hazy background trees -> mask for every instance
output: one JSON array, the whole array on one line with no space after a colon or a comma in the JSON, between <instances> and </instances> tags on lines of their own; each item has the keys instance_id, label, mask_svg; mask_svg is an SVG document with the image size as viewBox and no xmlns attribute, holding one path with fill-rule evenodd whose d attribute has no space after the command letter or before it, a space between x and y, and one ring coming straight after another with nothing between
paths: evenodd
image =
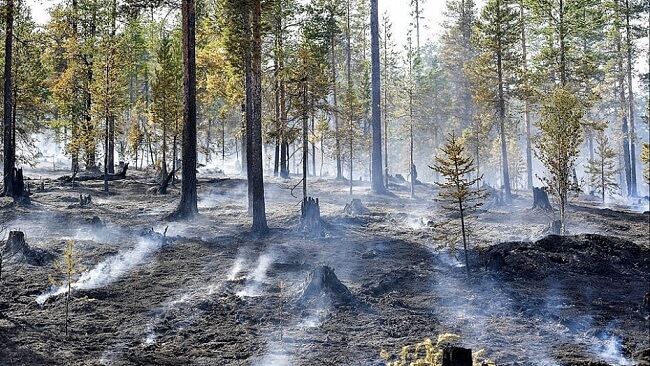
<instances>
[{"instance_id":1,"label":"hazy background trees","mask_svg":"<svg viewBox=\"0 0 650 366\"><path fill-rule=\"evenodd\" d=\"M414 183L439 179L438 172L424 168L437 156L447 133L454 132L470 156L486 183L503 192L507 202L519 190L544 185L540 177L549 177L550 168L532 154L532 140L544 133L542 108L559 87L576 96L582 108L576 158L569 168L584 192L602 193L602 180L584 168L600 157L601 130L615 156L608 158L614 165L608 175L618 187L611 185L607 195L644 195L648 188L641 184L640 144L647 141L648 74L640 74L647 61L648 5L639 0L600 1L446 0L446 17L437 39L426 39L422 30L431 25L423 10L440 4L418 0L403 2L412 14L407 38L396 38L390 14L377 14L379 43L374 51L370 24L371 4L368 0L307 1L273 0L260 2L259 74L250 69L249 76L259 77L259 95L246 97L246 54L253 55L252 11L241 11L248 2L225 0L196 1L196 96L197 162L234 173L247 172L246 126L260 123L253 147L263 174L292 178L293 174L324 175L346 180L354 194L354 181L371 179L379 165L372 166L373 115L371 57L377 50L381 92L378 103L383 137L381 172L386 186L398 174ZM52 159L55 151L43 151L43 141L57 141L65 150L71 168L94 169L101 164L110 173L119 161L131 161L134 168L153 170L162 178L177 167L182 144L181 41L181 10L179 2L109 0L72 0L53 3L48 23L40 27L32 19L24 1L3 2L3 20L10 4L14 4L11 76L12 110L6 113L7 136L14 138L17 165ZM246 99L261 101L252 110ZM0 62L5 66L6 45Z\"/></svg>"}]
</instances>

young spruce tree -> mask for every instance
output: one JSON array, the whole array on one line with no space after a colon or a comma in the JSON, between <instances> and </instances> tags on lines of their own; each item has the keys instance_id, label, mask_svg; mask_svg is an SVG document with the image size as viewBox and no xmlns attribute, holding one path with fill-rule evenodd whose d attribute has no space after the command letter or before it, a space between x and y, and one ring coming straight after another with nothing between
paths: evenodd
<instances>
[{"instance_id":1,"label":"young spruce tree","mask_svg":"<svg viewBox=\"0 0 650 366\"><path fill-rule=\"evenodd\" d=\"M468 214L481 206L486 195L483 190L471 188L483 177L479 176L474 179L466 178L475 170L474 161L465 153L464 148L453 133L447 137L445 145L441 149L444 155L435 157L435 164L431 167L445 178L445 182L436 182L440 189L437 201L442 203L442 208L453 213L457 213L460 219L461 229L466 267L469 274L468 247L468 233L467 224ZM443 237L453 252L456 248L456 241L457 233L448 231ZM450 222L439 225L444 229Z\"/></svg>"},{"instance_id":2,"label":"young spruce tree","mask_svg":"<svg viewBox=\"0 0 650 366\"><path fill-rule=\"evenodd\" d=\"M595 158L589 160L586 168L586 172L590 177L594 191L600 193L602 202L604 202L606 192L612 192L619 187L616 181L619 170L616 166L617 164L617 153L611 147L608 139L603 130L599 130L595 140L596 144Z\"/></svg>"}]
</instances>

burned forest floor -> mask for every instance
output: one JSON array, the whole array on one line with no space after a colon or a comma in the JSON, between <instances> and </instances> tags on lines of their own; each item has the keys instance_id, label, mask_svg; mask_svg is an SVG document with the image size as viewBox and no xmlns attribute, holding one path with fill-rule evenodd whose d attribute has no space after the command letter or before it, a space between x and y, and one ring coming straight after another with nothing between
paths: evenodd
<instances>
[{"instance_id":1,"label":"burned forest floor","mask_svg":"<svg viewBox=\"0 0 650 366\"><path fill-rule=\"evenodd\" d=\"M490 197L470 222L469 275L461 251L454 256L442 248L434 224L449 217L434 200L438 190L427 184L416 186L416 198L411 200L408 183L392 183L390 196L372 195L367 182L356 182L351 197L347 182L316 178L308 180L309 195L319 198L322 228L317 234L301 232L299 178L266 180L266 212L271 231L263 237L250 232L251 220L247 213L246 180L209 173L199 175L199 217L188 221L169 221L165 218L178 204L180 183L170 187L168 195L156 195L152 178L141 171L129 172L126 179L110 182L110 194L102 193L102 181L86 181L74 187L55 178L62 174L27 171L32 189L31 204L18 206L7 199L0 201L5 240L10 231L23 231L27 247L3 260L0 288L0 365L384 365L380 350L385 350L395 360L403 347L446 332L461 335L458 345L484 351L484 357L499 365L642 365L650 346L650 313L644 298L650 291L650 258L648 201L643 199L602 207L598 200L586 196L574 197L569 210L568 237L547 235L554 214L532 208L532 195L519 191L511 205L497 206ZM73 240L85 270L71 292L69 335L64 335L65 293L48 281L48 275L58 276L50 258L60 258L68 240ZM335 279L328 278L305 290L311 272L322 264L334 270ZM356 197L368 211L345 213L343 208ZM93 199L81 206L80 195ZM340 290L338 279L350 292Z\"/></svg>"}]
</instances>

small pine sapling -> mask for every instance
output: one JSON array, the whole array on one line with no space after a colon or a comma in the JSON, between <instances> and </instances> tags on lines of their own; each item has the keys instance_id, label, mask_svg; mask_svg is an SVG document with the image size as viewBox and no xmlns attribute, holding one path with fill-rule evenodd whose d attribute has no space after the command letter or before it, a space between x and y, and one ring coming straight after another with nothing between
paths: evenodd
<instances>
[{"instance_id":1,"label":"small pine sapling","mask_svg":"<svg viewBox=\"0 0 650 366\"><path fill-rule=\"evenodd\" d=\"M618 187L616 180L616 176L619 171L616 167L616 160L617 154L611 147L608 139L603 130L599 130L595 139L596 145L595 158L589 160L586 168L586 172L590 177L594 191L601 194L601 201L604 202L606 193L615 191Z\"/></svg>"},{"instance_id":2,"label":"small pine sapling","mask_svg":"<svg viewBox=\"0 0 650 366\"><path fill-rule=\"evenodd\" d=\"M70 295L71 293L72 285L79 281L79 275L86 269L81 264L80 252L74 249L74 240L69 240L66 247L63 252L63 258L62 263L55 259L54 260L54 266L63 279L62 281L57 280L54 276L50 275L48 276L51 284L58 286L66 286L67 288L65 294L65 335L68 336L69 312Z\"/></svg>"},{"instance_id":3,"label":"small pine sapling","mask_svg":"<svg viewBox=\"0 0 650 366\"><path fill-rule=\"evenodd\" d=\"M475 210L482 205L486 195L484 190L471 188L483 177L479 176L474 179L469 179L468 176L475 171L474 161L465 153L464 148L454 134L450 134L445 144L441 149L443 155L435 157L435 165L429 167L445 177L445 182L435 182L440 189L439 196L436 200L442 204L442 208L451 213L459 216L464 250L466 268L469 274L468 245L468 228L467 221L470 212ZM452 222L450 220L435 226L443 228L443 235L437 239L443 239L452 252L456 252L456 233L445 229Z\"/></svg>"}]
</instances>

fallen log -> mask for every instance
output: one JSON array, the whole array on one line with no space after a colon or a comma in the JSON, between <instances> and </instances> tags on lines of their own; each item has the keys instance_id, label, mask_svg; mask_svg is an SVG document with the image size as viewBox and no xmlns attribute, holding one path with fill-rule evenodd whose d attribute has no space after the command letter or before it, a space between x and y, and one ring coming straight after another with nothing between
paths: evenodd
<instances>
[{"instance_id":1,"label":"fallen log","mask_svg":"<svg viewBox=\"0 0 650 366\"><path fill-rule=\"evenodd\" d=\"M74 174L72 177L66 175L56 179L62 181L65 183L72 183L73 181L77 182L97 180L104 180L104 174L87 175L89 174L82 175L78 175ZM110 181L121 180L126 178L126 174L128 167L128 163L126 163L120 173L112 174L107 174L107 180Z\"/></svg>"}]
</instances>

